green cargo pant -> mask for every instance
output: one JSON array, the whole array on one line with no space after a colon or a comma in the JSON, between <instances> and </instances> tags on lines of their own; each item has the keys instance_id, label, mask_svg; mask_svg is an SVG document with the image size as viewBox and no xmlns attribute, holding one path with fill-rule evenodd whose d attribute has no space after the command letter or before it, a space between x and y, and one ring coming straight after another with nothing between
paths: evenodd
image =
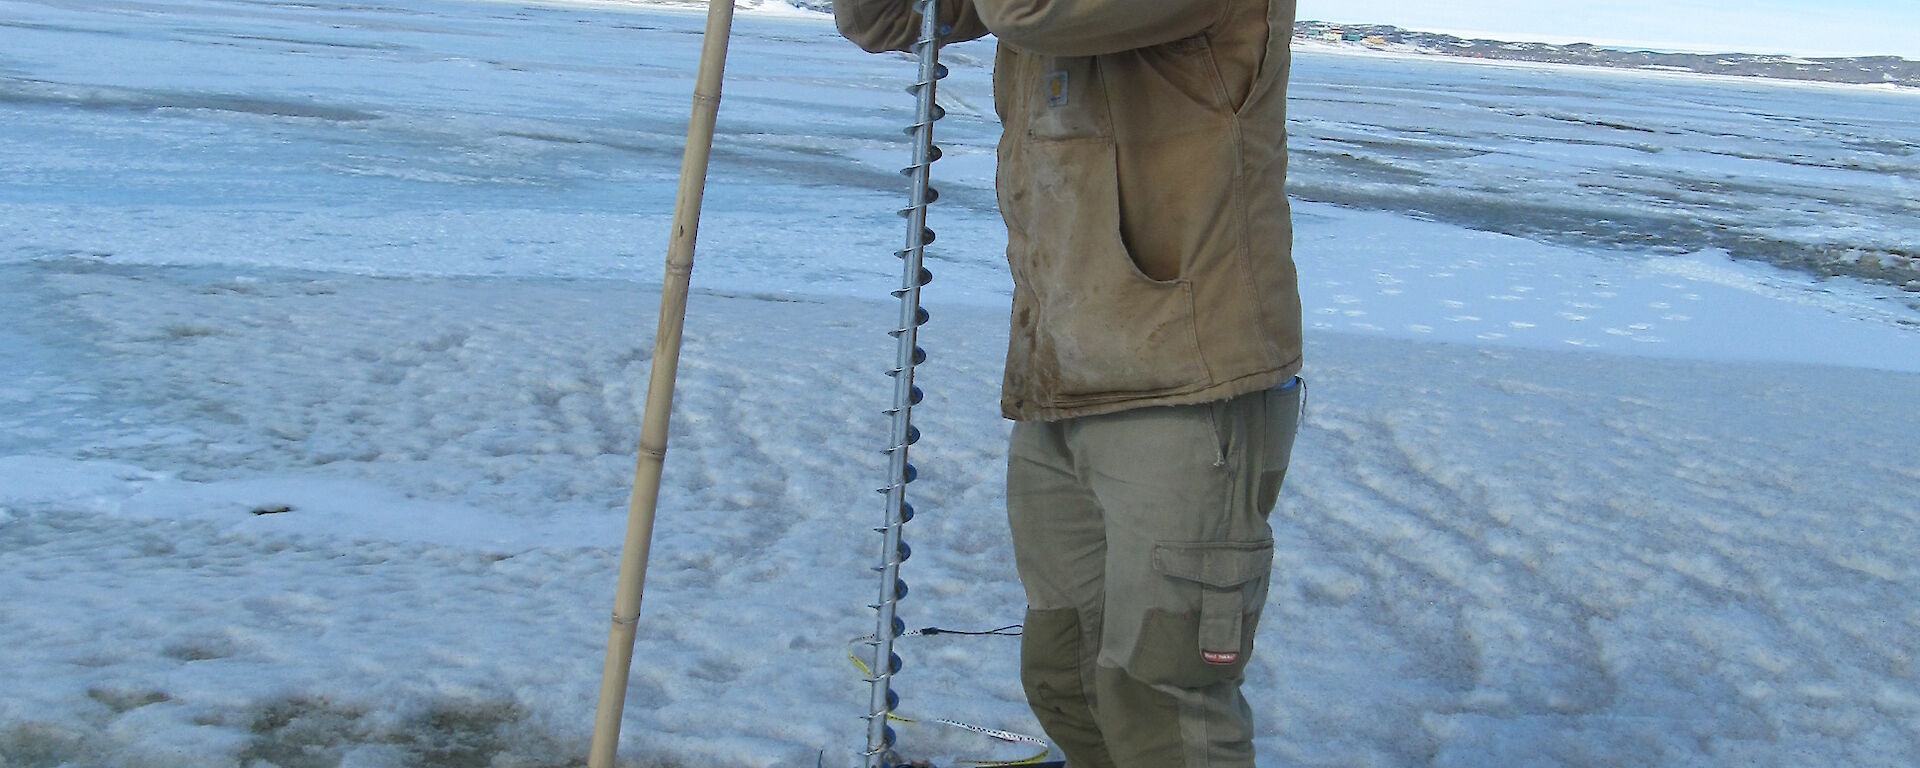
<instances>
[{"instance_id":1,"label":"green cargo pant","mask_svg":"<svg viewBox=\"0 0 1920 768\"><path fill-rule=\"evenodd\" d=\"M1072 768L1253 768L1252 713L1240 689L1268 586L1274 545L1267 519L1275 504L1297 431L1303 387L1296 385L1203 405L1148 408L1054 422L1017 422L1012 433L1008 469L1008 509L1018 568L1029 601L1022 651L1022 677L1030 705Z\"/></svg>"}]
</instances>

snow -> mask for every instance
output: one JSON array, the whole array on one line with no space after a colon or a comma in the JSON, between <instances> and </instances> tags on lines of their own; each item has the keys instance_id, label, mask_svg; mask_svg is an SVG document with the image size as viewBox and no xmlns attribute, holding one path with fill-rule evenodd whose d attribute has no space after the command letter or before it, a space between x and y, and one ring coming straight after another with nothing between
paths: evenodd
<instances>
[{"instance_id":1,"label":"snow","mask_svg":"<svg viewBox=\"0 0 1920 768\"><path fill-rule=\"evenodd\" d=\"M580 762L591 726L653 336L660 269L701 18L680 10L478 2L282 6L214 0L170 4L0 0L0 445L0 766L554 766ZM1594 78L1306 54L1296 61L1297 236L1309 334L1309 416L1277 521L1277 579L1249 676L1262 765L1907 765L1920 748L1920 572L1910 555L1920 544L1920 325L1901 291L1728 258L1741 245L1685 241L1700 221L1793 242L1909 247L1912 101L1645 80L1645 92ZM845 642L870 630L881 482L899 218L905 59L859 54L818 17L747 12L737 22L621 753L626 765L854 765L867 697ZM991 191L990 46L950 48L933 253L916 481L903 615L911 625L983 630L1018 621L1023 604L1004 531L1003 439L996 406L1008 287ZM1018 687L1016 640L935 636L904 639L903 711L1038 734ZM1528 205L1670 226L1638 249L1542 223ZM922 724L903 729L912 748L935 758L1019 756L1021 748ZM1648 203L1706 178L1721 183L1694 209ZM1622 113L1659 133L1610 144Z\"/></svg>"}]
</instances>

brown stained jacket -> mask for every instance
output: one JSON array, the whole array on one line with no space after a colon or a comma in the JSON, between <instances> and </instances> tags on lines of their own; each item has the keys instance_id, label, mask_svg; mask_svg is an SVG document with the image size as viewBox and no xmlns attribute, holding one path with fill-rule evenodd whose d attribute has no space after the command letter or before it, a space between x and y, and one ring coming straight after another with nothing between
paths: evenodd
<instances>
[{"instance_id":1,"label":"brown stained jacket","mask_svg":"<svg viewBox=\"0 0 1920 768\"><path fill-rule=\"evenodd\" d=\"M943 0L941 17L954 29L947 42L998 35L993 93L1004 131L998 149L997 193L1009 236L1007 256L1016 286L1001 408L1011 420L1054 420L1150 406L1205 403L1275 386L1300 371L1301 317L1285 183L1285 104L1295 0ZM840 32L869 51L906 50L918 36L918 17L908 0L835 0Z\"/></svg>"}]
</instances>

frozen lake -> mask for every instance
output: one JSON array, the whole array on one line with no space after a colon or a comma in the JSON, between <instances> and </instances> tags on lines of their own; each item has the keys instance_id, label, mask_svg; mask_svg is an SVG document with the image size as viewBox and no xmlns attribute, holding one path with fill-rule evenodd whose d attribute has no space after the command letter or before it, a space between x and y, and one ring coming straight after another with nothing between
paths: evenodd
<instances>
[{"instance_id":1,"label":"frozen lake","mask_svg":"<svg viewBox=\"0 0 1920 768\"><path fill-rule=\"evenodd\" d=\"M258 768L571 765L585 753L702 18L683 10L502 2L280 3L255 0L0 0L0 692L0 767L126 765ZM1301 51L1294 70L1292 159L1312 406L1276 525L1278 570L1249 684L1263 766L1906 766L1920 749L1920 645L1919 294L1902 291L1920 239L1920 96L1909 93ZM870 592L893 307L909 61L859 53L821 19L761 8L737 20L622 756L634 766L852 766L866 698L844 640L871 631ZM1021 605L1002 517L1005 424L995 410L1008 287L992 190L991 45L948 48L929 308L914 523L908 622L977 630L1017 621ZM1020 695L1012 640L908 638L904 710L1037 734ZM917 753L940 759L1017 756L1019 749L928 726L905 732Z\"/></svg>"},{"instance_id":2,"label":"frozen lake","mask_svg":"<svg viewBox=\"0 0 1920 768\"><path fill-rule=\"evenodd\" d=\"M696 14L551 9L507 3L285 6L207 1L171 4L11 1L1 61L0 260L73 258L123 264L239 264L391 275L539 275L658 281L702 19ZM1294 78L1294 189L1307 305L1322 328L1472 342L1589 346L1631 353L1920 368L1920 296L1889 287L1920 276L1920 93L1329 53L1309 48L1299 55ZM820 19L743 15L736 37L706 213L698 285L722 291L877 296L891 286L903 119L905 60L853 51ZM992 189L991 46L982 42L950 48L939 166L942 300L998 306L1008 293ZM1739 320L1697 311L1698 296L1725 293ZM1892 284L1817 279L1830 271L1879 278ZM1417 298L1398 299L1408 283L1437 283ZM1836 350L1835 336L1864 340Z\"/></svg>"}]
</instances>

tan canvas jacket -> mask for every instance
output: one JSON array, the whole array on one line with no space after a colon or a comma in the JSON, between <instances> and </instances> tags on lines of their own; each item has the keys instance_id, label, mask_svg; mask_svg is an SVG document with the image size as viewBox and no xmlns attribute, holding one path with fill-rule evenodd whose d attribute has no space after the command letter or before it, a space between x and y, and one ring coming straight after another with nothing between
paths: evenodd
<instances>
[{"instance_id":1,"label":"tan canvas jacket","mask_svg":"<svg viewBox=\"0 0 1920 768\"><path fill-rule=\"evenodd\" d=\"M1284 179L1286 168L1285 98L1295 1L1283 0L944 0L941 14L954 30L948 42L997 34L994 97L1004 131L998 150L998 198L1009 236L1007 256L1016 285L1001 407L1008 419L1054 420L1149 406L1209 402L1275 386L1301 369L1301 316ZM908 0L835 0L840 31L868 51L904 50L918 37L918 19Z\"/></svg>"}]
</instances>

